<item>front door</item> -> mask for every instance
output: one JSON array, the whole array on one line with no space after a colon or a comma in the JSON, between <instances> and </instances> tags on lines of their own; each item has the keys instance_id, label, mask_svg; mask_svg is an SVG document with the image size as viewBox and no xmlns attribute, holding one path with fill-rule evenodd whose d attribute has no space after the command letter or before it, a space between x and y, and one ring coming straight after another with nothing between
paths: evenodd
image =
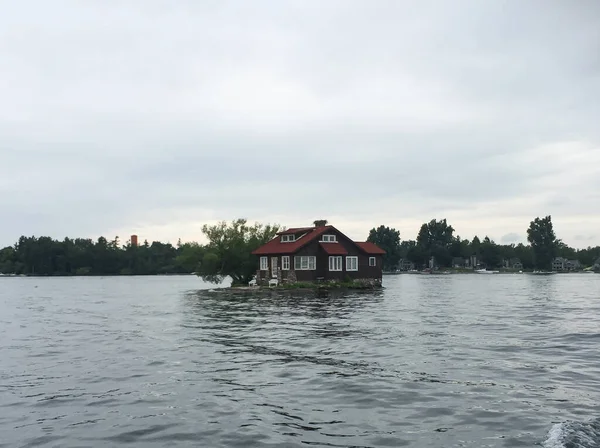
<instances>
[{"instance_id":1,"label":"front door","mask_svg":"<svg viewBox=\"0 0 600 448\"><path fill-rule=\"evenodd\" d=\"M277 277L278 259L278 257L272 257L271 261L271 265L272 277L275 278Z\"/></svg>"}]
</instances>

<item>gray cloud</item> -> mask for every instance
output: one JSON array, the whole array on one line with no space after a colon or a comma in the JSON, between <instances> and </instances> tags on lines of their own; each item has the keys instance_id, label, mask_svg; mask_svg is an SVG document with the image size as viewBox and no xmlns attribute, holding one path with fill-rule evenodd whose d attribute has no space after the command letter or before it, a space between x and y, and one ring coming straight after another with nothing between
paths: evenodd
<instances>
[{"instance_id":1,"label":"gray cloud","mask_svg":"<svg viewBox=\"0 0 600 448\"><path fill-rule=\"evenodd\" d=\"M87 236L138 231L151 233L148 238L200 237L198 227L203 222L246 216L252 220L277 220L287 225L301 225L325 215L363 238L370 227L383 223L399 228L404 238L414 237L421 221L447 217L463 238L476 234L522 235L534 216L552 214L561 239L577 246L577 235L592 235L600 220L600 214L590 205L599 201L600 182L595 166L599 166L600 66L600 9L597 2L483 2L473 0L456 2L332 1L326 3L259 1L250 5L240 1L207 2L146 0L123 3L31 0L15 3L0 20L0 245L12 243L21 234Z\"/></svg>"},{"instance_id":2,"label":"gray cloud","mask_svg":"<svg viewBox=\"0 0 600 448\"><path fill-rule=\"evenodd\" d=\"M592 241L596 238L595 235L575 235L574 239L577 241Z\"/></svg>"},{"instance_id":3,"label":"gray cloud","mask_svg":"<svg viewBox=\"0 0 600 448\"><path fill-rule=\"evenodd\" d=\"M524 239L522 235L515 233L510 233L502 236L500 242L503 244L514 244L522 242L524 242L525 238Z\"/></svg>"}]
</instances>

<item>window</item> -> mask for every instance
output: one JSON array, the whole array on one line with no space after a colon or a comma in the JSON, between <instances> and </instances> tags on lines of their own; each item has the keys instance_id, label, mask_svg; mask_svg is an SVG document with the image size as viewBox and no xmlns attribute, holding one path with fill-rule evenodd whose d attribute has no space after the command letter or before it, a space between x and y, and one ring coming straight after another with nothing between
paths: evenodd
<instances>
[{"instance_id":1,"label":"window","mask_svg":"<svg viewBox=\"0 0 600 448\"><path fill-rule=\"evenodd\" d=\"M321 240L321 242L337 242L337 240L336 235L322 235Z\"/></svg>"},{"instance_id":2,"label":"window","mask_svg":"<svg viewBox=\"0 0 600 448\"><path fill-rule=\"evenodd\" d=\"M294 256L294 270L316 270L316 256Z\"/></svg>"},{"instance_id":3,"label":"window","mask_svg":"<svg viewBox=\"0 0 600 448\"><path fill-rule=\"evenodd\" d=\"M350 256L346 257L346 271L358 271L358 257L356 256Z\"/></svg>"},{"instance_id":4,"label":"window","mask_svg":"<svg viewBox=\"0 0 600 448\"><path fill-rule=\"evenodd\" d=\"M277 275L278 269L277 271L278 263L278 258L276 257L272 257L271 260L271 269L272 277L277 277Z\"/></svg>"},{"instance_id":5,"label":"window","mask_svg":"<svg viewBox=\"0 0 600 448\"><path fill-rule=\"evenodd\" d=\"M288 256L282 256L282 270L289 270L290 268L290 257Z\"/></svg>"},{"instance_id":6,"label":"window","mask_svg":"<svg viewBox=\"0 0 600 448\"><path fill-rule=\"evenodd\" d=\"M369 260L369 266L374 267L372 266L376 266L376 257L370 257Z\"/></svg>"},{"instance_id":7,"label":"window","mask_svg":"<svg viewBox=\"0 0 600 448\"><path fill-rule=\"evenodd\" d=\"M329 259L329 271L342 271L342 257L340 256L330 256Z\"/></svg>"},{"instance_id":8,"label":"window","mask_svg":"<svg viewBox=\"0 0 600 448\"><path fill-rule=\"evenodd\" d=\"M294 242L295 240L295 236L294 234L291 234L287 235L282 235L281 238L281 242Z\"/></svg>"},{"instance_id":9,"label":"window","mask_svg":"<svg viewBox=\"0 0 600 448\"><path fill-rule=\"evenodd\" d=\"M266 271L267 269L268 271L268 258L266 257L260 257L260 270Z\"/></svg>"}]
</instances>

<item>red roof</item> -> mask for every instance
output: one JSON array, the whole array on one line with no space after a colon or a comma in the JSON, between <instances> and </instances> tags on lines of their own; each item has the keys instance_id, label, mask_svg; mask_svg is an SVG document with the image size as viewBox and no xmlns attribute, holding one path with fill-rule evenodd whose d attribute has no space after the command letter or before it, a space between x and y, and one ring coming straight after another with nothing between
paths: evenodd
<instances>
[{"instance_id":1,"label":"red roof","mask_svg":"<svg viewBox=\"0 0 600 448\"><path fill-rule=\"evenodd\" d=\"M348 253L342 245L338 243L334 243L326 242L324 243L320 243L320 245L328 255L345 255Z\"/></svg>"},{"instance_id":2,"label":"red roof","mask_svg":"<svg viewBox=\"0 0 600 448\"><path fill-rule=\"evenodd\" d=\"M305 227L303 228L293 228L287 229L277 233L277 235L294 234L300 233L304 233L312 230L316 228L314 227Z\"/></svg>"},{"instance_id":3,"label":"red roof","mask_svg":"<svg viewBox=\"0 0 600 448\"><path fill-rule=\"evenodd\" d=\"M307 228L289 229L281 233L286 234L306 231L308 233L300 238L293 242L281 242L281 238L279 235L251 253L257 255L280 254L289 254L294 253L309 242L317 238L324 233L332 228L332 226L323 226L321 227L313 227Z\"/></svg>"},{"instance_id":4,"label":"red roof","mask_svg":"<svg viewBox=\"0 0 600 448\"><path fill-rule=\"evenodd\" d=\"M255 255L267 255L292 254L298 251L302 247L320 237L321 235L334 228L330 225L326 226L316 227L292 228L278 233L276 237L251 253ZM366 253L370 255L381 255L387 253L374 244L369 242L354 242L358 247ZM320 243L327 254L334 255L345 255L347 252L340 243ZM294 242L281 242L281 235L292 234L298 233L306 233Z\"/></svg>"},{"instance_id":5,"label":"red roof","mask_svg":"<svg viewBox=\"0 0 600 448\"><path fill-rule=\"evenodd\" d=\"M385 250L382 249L373 243L369 242L355 242L362 250L369 254L376 255L382 255L386 253Z\"/></svg>"}]
</instances>

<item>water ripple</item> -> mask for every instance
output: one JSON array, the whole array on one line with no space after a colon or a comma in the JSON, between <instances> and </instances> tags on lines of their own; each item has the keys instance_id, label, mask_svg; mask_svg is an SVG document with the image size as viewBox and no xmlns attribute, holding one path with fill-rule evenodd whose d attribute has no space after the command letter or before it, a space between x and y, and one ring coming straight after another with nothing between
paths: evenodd
<instances>
[{"instance_id":1,"label":"water ripple","mask_svg":"<svg viewBox=\"0 0 600 448\"><path fill-rule=\"evenodd\" d=\"M367 294L255 293L208 292L194 276L66 279L2 279L0 286L0 447L60 446L65 447L120 445L147 447L179 446L392 447L515 447L588 448L600 445L597 410L600 393L600 365L597 344L600 340L600 276L576 275L535 278L528 276L405 276L386 277L386 290Z\"/></svg>"}]
</instances>

